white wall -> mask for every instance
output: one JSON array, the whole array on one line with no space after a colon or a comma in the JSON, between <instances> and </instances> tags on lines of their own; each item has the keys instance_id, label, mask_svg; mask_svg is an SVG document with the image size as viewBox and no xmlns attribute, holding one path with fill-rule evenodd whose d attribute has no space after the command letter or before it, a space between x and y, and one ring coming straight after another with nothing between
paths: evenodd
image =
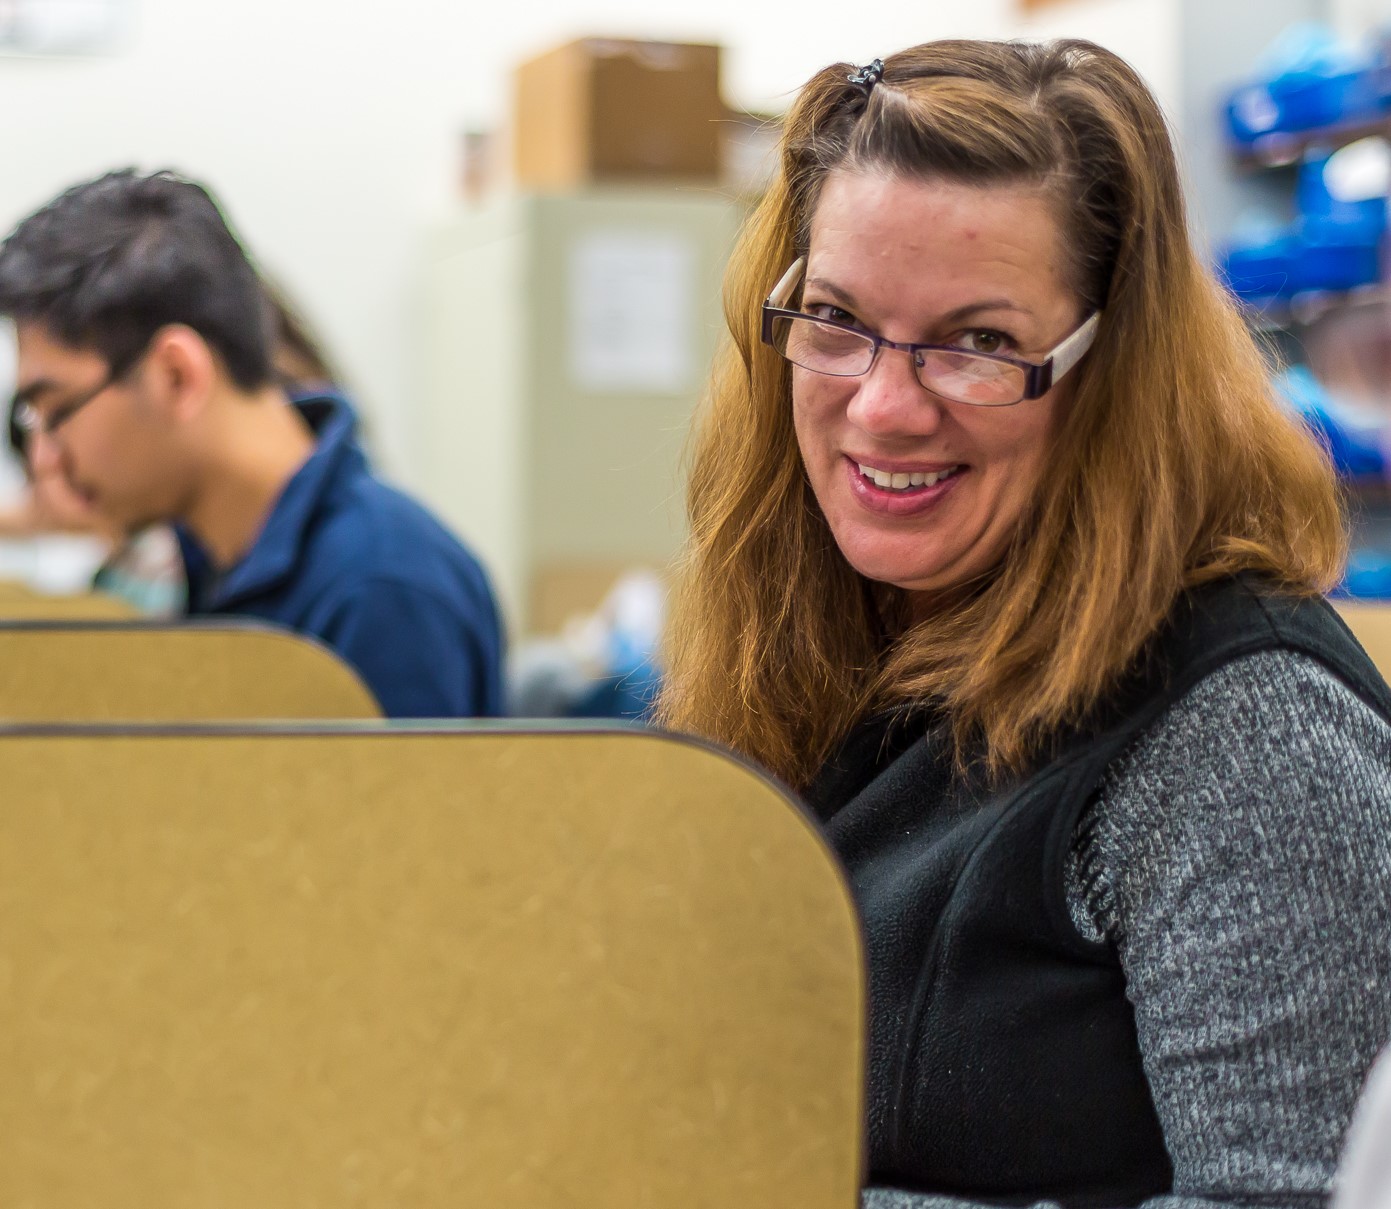
<instances>
[{"instance_id":1,"label":"white wall","mask_svg":"<svg viewBox=\"0 0 1391 1209\"><path fill-rule=\"evenodd\" d=\"M795 8L730 0L709 0L654 16L651 0L608 0L579 7L574 0L523 0L502 14L456 0L394 0L370 5L339 0L136 0L137 25L119 53L96 59L0 59L0 227L6 228L63 186L116 165L174 166L213 185L248 242L326 336L367 414L381 461L409 482L412 465L410 307L421 226L454 200L459 132L503 120L515 61L574 35L597 34L719 41L727 47L726 90L732 101L758 108L783 105L813 69L836 59L864 61L918 41L941 36L1081 35L1093 37L1131 59L1167 102L1176 96L1178 44L1172 0L1075 0L1045 11L1033 24L1021 23L1012 0L974 0L967 4L846 5L843 0L812 0Z\"/></svg>"},{"instance_id":2,"label":"white wall","mask_svg":"<svg viewBox=\"0 0 1391 1209\"><path fill-rule=\"evenodd\" d=\"M1391 25L1391 0L1330 0L1331 22L1340 33L1349 37L1360 37L1371 31L1385 28Z\"/></svg>"}]
</instances>

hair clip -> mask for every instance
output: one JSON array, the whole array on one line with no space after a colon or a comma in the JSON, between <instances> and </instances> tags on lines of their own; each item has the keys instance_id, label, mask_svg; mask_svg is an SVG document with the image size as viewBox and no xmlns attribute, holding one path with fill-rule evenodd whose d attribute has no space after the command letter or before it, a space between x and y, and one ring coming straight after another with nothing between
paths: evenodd
<instances>
[{"instance_id":1,"label":"hair clip","mask_svg":"<svg viewBox=\"0 0 1391 1209\"><path fill-rule=\"evenodd\" d=\"M871 64L861 67L855 72L847 76L847 81L852 85L862 90L866 98L874 85L881 81L883 75L884 67L882 60L877 58Z\"/></svg>"}]
</instances>

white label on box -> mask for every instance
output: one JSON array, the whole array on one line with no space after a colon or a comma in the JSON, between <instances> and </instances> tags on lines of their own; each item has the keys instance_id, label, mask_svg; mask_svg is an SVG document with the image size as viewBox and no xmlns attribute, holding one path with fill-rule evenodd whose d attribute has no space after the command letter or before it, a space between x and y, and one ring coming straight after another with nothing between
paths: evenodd
<instances>
[{"instance_id":1,"label":"white label on box","mask_svg":"<svg viewBox=\"0 0 1391 1209\"><path fill-rule=\"evenodd\" d=\"M571 247L569 261L569 368L573 385L589 393L681 394L691 389L695 358L693 345L695 253L690 241L674 234L597 231L580 237Z\"/></svg>"}]
</instances>

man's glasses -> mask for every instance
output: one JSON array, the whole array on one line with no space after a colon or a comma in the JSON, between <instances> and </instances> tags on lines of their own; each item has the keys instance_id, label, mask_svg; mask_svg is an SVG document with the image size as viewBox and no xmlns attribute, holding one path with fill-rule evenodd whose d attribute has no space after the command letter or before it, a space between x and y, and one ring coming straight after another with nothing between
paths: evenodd
<instances>
[{"instance_id":1,"label":"man's glasses","mask_svg":"<svg viewBox=\"0 0 1391 1209\"><path fill-rule=\"evenodd\" d=\"M96 386L43 412L21 393L12 404L11 414L13 426L27 439L36 434L51 435L71 420L73 416L130 373L142 357L138 357L128 364L113 368Z\"/></svg>"},{"instance_id":2,"label":"man's glasses","mask_svg":"<svg viewBox=\"0 0 1391 1209\"><path fill-rule=\"evenodd\" d=\"M762 340L794 365L829 376L856 377L868 373L883 347L911 355L919 383L946 400L978 406L1006 406L1045 395L1083 357L1095 339L1101 312L1095 310L1080 326L1036 363L1002 355L973 352L950 346L893 342L852 324L814 317L784 306L800 282L806 260L800 257L781 278L762 307Z\"/></svg>"}]
</instances>

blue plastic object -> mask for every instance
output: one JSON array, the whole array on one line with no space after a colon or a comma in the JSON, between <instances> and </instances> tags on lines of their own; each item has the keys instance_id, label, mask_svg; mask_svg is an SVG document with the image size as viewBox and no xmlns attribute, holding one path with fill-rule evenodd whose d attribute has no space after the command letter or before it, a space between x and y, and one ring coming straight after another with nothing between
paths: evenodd
<instances>
[{"instance_id":1,"label":"blue plastic object","mask_svg":"<svg viewBox=\"0 0 1391 1209\"><path fill-rule=\"evenodd\" d=\"M1344 580L1332 594L1336 597L1351 597L1365 599L1391 599L1391 553L1374 548L1360 547L1350 552Z\"/></svg>"},{"instance_id":2,"label":"blue plastic object","mask_svg":"<svg viewBox=\"0 0 1391 1209\"><path fill-rule=\"evenodd\" d=\"M1387 451L1391 446L1391 434L1386 423L1377 416L1354 409L1335 400L1305 366L1295 366L1284 371L1274 380L1279 394L1302 419L1325 447L1338 473L1346 478L1385 477L1387 473Z\"/></svg>"},{"instance_id":3,"label":"blue plastic object","mask_svg":"<svg viewBox=\"0 0 1391 1209\"><path fill-rule=\"evenodd\" d=\"M1295 259L1292 278L1295 291L1345 291L1376 283L1380 278L1380 245L1378 240L1368 241L1355 232L1349 233L1332 226L1315 232L1303 231Z\"/></svg>"},{"instance_id":4,"label":"blue plastic object","mask_svg":"<svg viewBox=\"0 0 1391 1209\"><path fill-rule=\"evenodd\" d=\"M1381 239L1359 228L1347 228L1331 221L1300 222L1287 234L1257 246L1231 245L1220 255L1217 265L1218 274L1232 292L1249 303L1262 304L1285 301L1302 292L1323 291L1345 291L1376 283L1381 279Z\"/></svg>"},{"instance_id":5,"label":"blue plastic object","mask_svg":"<svg viewBox=\"0 0 1391 1209\"><path fill-rule=\"evenodd\" d=\"M660 674L652 664L645 663L625 674L604 677L590 685L564 712L564 716L579 718L612 718L630 721L646 721L650 715L661 686Z\"/></svg>"},{"instance_id":6,"label":"blue plastic object","mask_svg":"<svg viewBox=\"0 0 1391 1209\"><path fill-rule=\"evenodd\" d=\"M1336 197L1330 189L1326 173L1333 156L1329 154L1311 156L1300 165L1296 186L1296 203L1299 212L1307 222L1314 222L1319 229L1334 228L1349 235L1375 241L1387 228L1387 200L1384 192L1354 200L1346 200Z\"/></svg>"},{"instance_id":7,"label":"blue plastic object","mask_svg":"<svg viewBox=\"0 0 1391 1209\"><path fill-rule=\"evenodd\" d=\"M1380 98L1368 75L1359 71L1324 79L1286 79L1244 86L1231 95L1226 108L1229 131L1236 142L1249 145L1273 134L1296 133L1373 117L1380 106Z\"/></svg>"},{"instance_id":8,"label":"blue plastic object","mask_svg":"<svg viewBox=\"0 0 1391 1209\"><path fill-rule=\"evenodd\" d=\"M1250 145L1272 135L1298 132L1374 118L1385 108L1386 81L1373 57L1364 49L1339 41L1329 28L1313 23L1300 23L1285 30L1266 52L1253 80L1232 91L1224 108L1230 136L1239 144Z\"/></svg>"},{"instance_id":9,"label":"blue plastic object","mask_svg":"<svg viewBox=\"0 0 1391 1209\"><path fill-rule=\"evenodd\" d=\"M1229 246L1219 258L1218 267L1219 276L1236 295L1249 301L1281 299L1288 298L1297 288L1299 245L1292 235L1286 233L1246 246L1238 244Z\"/></svg>"},{"instance_id":10,"label":"blue plastic object","mask_svg":"<svg viewBox=\"0 0 1391 1209\"><path fill-rule=\"evenodd\" d=\"M1313 291L1346 291L1378 282L1382 276L1382 243L1387 227L1387 201L1383 194L1349 200L1334 195L1326 174L1331 156L1322 154L1300 165L1295 194L1300 213L1294 224L1282 228L1266 222L1248 219L1219 258L1218 271L1235 295L1258 304L1287 300L1297 293Z\"/></svg>"}]
</instances>

